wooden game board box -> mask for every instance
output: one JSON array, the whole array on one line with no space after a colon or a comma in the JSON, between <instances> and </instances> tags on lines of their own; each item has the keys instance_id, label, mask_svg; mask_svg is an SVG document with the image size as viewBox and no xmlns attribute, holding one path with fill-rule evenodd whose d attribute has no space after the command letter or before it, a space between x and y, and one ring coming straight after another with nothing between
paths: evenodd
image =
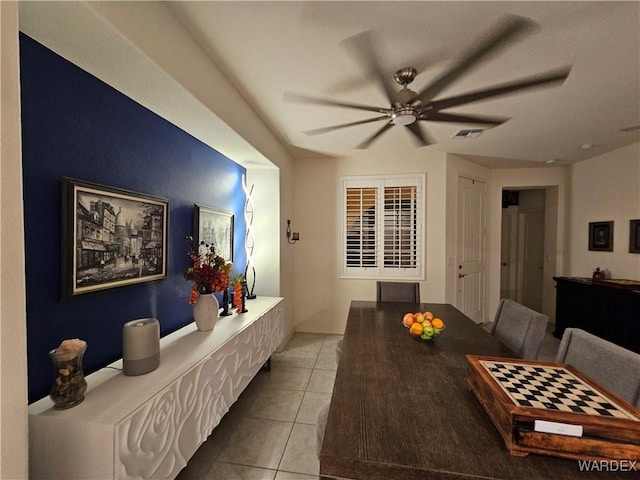
<instances>
[{"instance_id":1,"label":"wooden game board box","mask_svg":"<svg viewBox=\"0 0 640 480\"><path fill-rule=\"evenodd\" d=\"M568 364L481 356L467 355L468 364L467 383L502 436L510 453L515 456L523 456L532 453L579 460L640 460L640 410L591 380ZM564 402L564 398L558 400L551 391L579 390L584 399L591 395L599 402L576 400L578 404L597 404L598 408L561 405L560 410L554 402ZM506 377L512 374L509 369L521 368L529 378L539 378L532 383L538 384L544 381L549 390L542 393L535 387L522 387L517 381L515 385ZM558 374L559 380L541 379L548 371ZM552 431L561 433L549 433L541 426L554 426ZM569 388L559 383L566 381L573 382ZM585 410L578 413L572 409ZM575 430L581 430L579 437ZM566 395L557 393L561 398ZM572 393L569 397L577 397Z\"/></svg>"}]
</instances>

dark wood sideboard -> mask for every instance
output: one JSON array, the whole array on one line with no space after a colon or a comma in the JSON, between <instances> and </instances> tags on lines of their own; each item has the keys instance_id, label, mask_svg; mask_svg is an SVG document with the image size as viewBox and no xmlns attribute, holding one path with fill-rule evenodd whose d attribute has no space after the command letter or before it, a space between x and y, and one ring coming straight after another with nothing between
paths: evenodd
<instances>
[{"instance_id":1,"label":"dark wood sideboard","mask_svg":"<svg viewBox=\"0 0 640 480\"><path fill-rule=\"evenodd\" d=\"M589 278L575 277L555 277L557 295L556 308L556 328L554 332L555 337L561 338L565 329L569 327L579 328L619 345L632 351L640 353L640 290L628 285L596 281Z\"/></svg>"}]
</instances>

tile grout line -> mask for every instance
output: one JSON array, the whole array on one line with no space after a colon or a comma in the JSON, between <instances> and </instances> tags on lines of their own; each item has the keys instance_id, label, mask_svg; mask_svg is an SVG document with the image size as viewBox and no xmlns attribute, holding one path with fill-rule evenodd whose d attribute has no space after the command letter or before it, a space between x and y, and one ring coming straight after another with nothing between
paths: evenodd
<instances>
[{"instance_id":1,"label":"tile grout line","mask_svg":"<svg viewBox=\"0 0 640 480\"><path fill-rule=\"evenodd\" d=\"M308 390L309 384L313 375L313 371L315 370L315 365L320 353L320 349L316 355L316 360L314 363L314 368L311 369L311 375L310 375L304 390L303 397L296 413L291 431L289 432L289 436L286 443L279 461L275 477L281 471L287 473L292 473L299 474L299 472L290 472L280 469L283 460L293 433L294 428L297 423L296 420L299 414L302 407L302 402L304 401L304 397ZM324 340L327 336L323 336L323 343L324 345Z\"/></svg>"},{"instance_id":2,"label":"tile grout line","mask_svg":"<svg viewBox=\"0 0 640 480\"><path fill-rule=\"evenodd\" d=\"M307 355L308 359L314 358L313 365L311 368L297 364L292 364L293 366L286 366L288 368L298 368L310 370L310 374L304 385L304 389L284 388L260 383L255 390L251 394L254 398L243 407L239 414L230 424L231 433L222 437L223 440L210 459L210 465L199 478L201 480L208 478L212 474L215 463L262 469L274 473L272 480L276 479L279 473L298 475L302 478L319 479L319 473L313 474L299 472L289 469L285 470L281 468L288 447L293 438L294 429L298 426L306 428L313 428L317 423L306 423L296 421L303 410L303 402L307 394L324 394L325 392L313 391L309 390L312 378L316 375L328 372L335 372L335 368L319 368L318 363L321 358L321 352L325 355L330 354L329 343L334 348L333 341L329 340L332 336L317 334L308 338L302 337L298 342L294 342L294 349L285 348L279 356L277 363L274 362L273 368L286 367L278 364L283 361L285 353L300 350L304 351L306 347L312 346L313 350L313 355ZM278 460L276 468L261 467L227 460L219 460L221 455L224 450L228 446L233 434L240 422L247 418L256 419L262 419L259 417L255 417L250 414L260 393L266 390L278 390L292 392L302 392L302 397L293 417L292 421L285 421L285 423L290 423L291 427L286 438L285 446ZM299 360L304 363L304 354L300 355L297 359L294 353L292 356L294 361ZM319 350L314 350L318 343L320 344ZM311 353L307 347L307 354ZM323 352L323 348L329 350ZM314 418L310 414L308 418ZM282 420L271 420L274 422ZM312 453L315 455L315 448Z\"/></svg>"}]
</instances>

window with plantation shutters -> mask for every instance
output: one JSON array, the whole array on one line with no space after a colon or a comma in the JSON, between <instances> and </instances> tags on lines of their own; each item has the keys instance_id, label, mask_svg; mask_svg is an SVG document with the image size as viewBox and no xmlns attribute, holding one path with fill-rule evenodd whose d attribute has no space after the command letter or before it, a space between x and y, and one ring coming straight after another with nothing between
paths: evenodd
<instances>
[{"instance_id":1,"label":"window with plantation shutters","mask_svg":"<svg viewBox=\"0 0 640 480\"><path fill-rule=\"evenodd\" d=\"M343 277L378 278L422 279L424 242L423 236L424 200L423 194L424 174L406 176L384 176L346 177L342 179L342 204L343 210L342 241Z\"/></svg>"}]
</instances>

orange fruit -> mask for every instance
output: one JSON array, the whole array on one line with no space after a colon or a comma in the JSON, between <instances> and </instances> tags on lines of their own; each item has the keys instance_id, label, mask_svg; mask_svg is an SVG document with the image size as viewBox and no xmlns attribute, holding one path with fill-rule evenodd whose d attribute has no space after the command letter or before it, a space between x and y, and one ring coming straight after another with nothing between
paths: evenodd
<instances>
[{"instance_id":1,"label":"orange fruit","mask_svg":"<svg viewBox=\"0 0 640 480\"><path fill-rule=\"evenodd\" d=\"M414 322L414 314L412 313L408 313L406 314L405 314L402 321L404 325L408 326L409 328Z\"/></svg>"},{"instance_id":2,"label":"orange fruit","mask_svg":"<svg viewBox=\"0 0 640 480\"><path fill-rule=\"evenodd\" d=\"M423 332L423 327L420 323L414 322L411 326L409 332L414 336L420 336Z\"/></svg>"},{"instance_id":3,"label":"orange fruit","mask_svg":"<svg viewBox=\"0 0 640 480\"><path fill-rule=\"evenodd\" d=\"M444 323L442 319L437 317L431 321L432 326L435 328L440 329L444 328Z\"/></svg>"}]
</instances>

